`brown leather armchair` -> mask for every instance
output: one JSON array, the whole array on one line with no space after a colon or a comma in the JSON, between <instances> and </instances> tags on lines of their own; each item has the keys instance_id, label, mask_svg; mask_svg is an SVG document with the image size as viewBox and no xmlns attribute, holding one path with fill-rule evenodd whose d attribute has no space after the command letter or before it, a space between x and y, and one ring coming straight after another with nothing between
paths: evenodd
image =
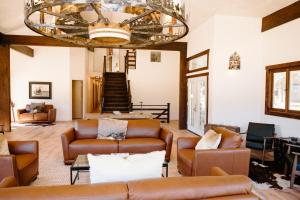
<instances>
[{"instance_id":1,"label":"brown leather armchair","mask_svg":"<svg viewBox=\"0 0 300 200\"><path fill-rule=\"evenodd\" d=\"M17 185L23 186L28 185L37 178L38 172L38 162L39 158L38 141L9 141L8 144L11 155L5 156L0 156L0 164L1 168L0 173L0 181L4 181L4 183L8 183L7 182L6 178L11 176L15 178Z\"/></svg>"},{"instance_id":2,"label":"brown leather armchair","mask_svg":"<svg viewBox=\"0 0 300 200\"><path fill-rule=\"evenodd\" d=\"M230 141L231 138L227 138L226 141L222 139L221 143L218 149L208 150L195 150L195 146L201 138L199 137L194 137L186 138L182 137L178 138L177 145L177 168L180 173L185 176L204 176L209 175L211 167L217 166L223 169L227 172L232 175L244 175L248 176L250 159L250 149L244 148L228 148L228 146L237 146L235 139L231 139L234 141ZM225 129L221 129L222 132Z\"/></svg>"},{"instance_id":3,"label":"brown leather armchair","mask_svg":"<svg viewBox=\"0 0 300 200\"><path fill-rule=\"evenodd\" d=\"M165 160L169 162L173 140L173 134L169 130L160 127L160 120L129 120L125 139L120 141L116 140L101 139L97 139L98 127L98 120L77 120L74 125L74 127L67 130L61 135L63 149L64 161L65 164L72 164L78 155L91 153L98 154L123 153L147 153L153 151L158 151L165 150L166 152Z\"/></svg>"},{"instance_id":4,"label":"brown leather armchair","mask_svg":"<svg viewBox=\"0 0 300 200\"><path fill-rule=\"evenodd\" d=\"M45 105L45 110L44 112L32 113L27 112L26 109L18 109L17 111L18 121L21 123L33 123L44 122L48 123L55 122L56 120L56 109L52 106L54 105Z\"/></svg>"}]
</instances>

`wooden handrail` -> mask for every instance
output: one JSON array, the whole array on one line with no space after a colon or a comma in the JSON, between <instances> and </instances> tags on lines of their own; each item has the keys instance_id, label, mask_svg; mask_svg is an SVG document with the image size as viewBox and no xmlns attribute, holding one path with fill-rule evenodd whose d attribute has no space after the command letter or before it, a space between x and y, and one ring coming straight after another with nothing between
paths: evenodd
<instances>
[{"instance_id":1,"label":"wooden handrail","mask_svg":"<svg viewBox=\"0 0 300 200\"><path fill-rule=\"evenodd\" d=\"M170 121L170 103L168 103L165 105L142 105L142 108L141 105L133 105L131 102L131 111L137 110L140 111L152 111L152 113L150 113L156 117L153 118L158 119L162 120L161 121L161 122L165 122L169 123Z\"/></svg>"},{"instance_id":2,"label":"wooden handrail","mask_svg":"<svg viewBox=\"0 0 300 200\"><path fill-rule=\"evenodd\" d=\"M101 105L99 105L100 109L99 108L100 112L101 113L102 113L102 109L104 104L105 99L104 98L104 91L105 77L106 69L107 65L106 67L107 63L106 60L106 56L104 56L103 65L102 78L101 87L102 85L101 89L100 102Z\"/></svg>"}]
</instances>

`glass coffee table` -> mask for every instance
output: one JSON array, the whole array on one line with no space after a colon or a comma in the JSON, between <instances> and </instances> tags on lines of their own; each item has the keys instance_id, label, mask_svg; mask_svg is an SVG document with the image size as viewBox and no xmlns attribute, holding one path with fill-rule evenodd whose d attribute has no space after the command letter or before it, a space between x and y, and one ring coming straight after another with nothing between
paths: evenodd
<instances>
[{"instance_id":1,"label":"glass coffee table","mask_svg":"<svg viewBox=\"0 0 300 200\"><path fill-rule=\"evenodd\" d=\"M81 172L89 172L90 167L89 164L88 160L87 155L78 155L73 164L71 165L70 170L70 181L71 185L75 184L78 179L79 181L79 176ZM168 177L168 162L165 161L162 166L165 170L165 175L161 175L164 177Z\"/></svg>"}]
</instances>

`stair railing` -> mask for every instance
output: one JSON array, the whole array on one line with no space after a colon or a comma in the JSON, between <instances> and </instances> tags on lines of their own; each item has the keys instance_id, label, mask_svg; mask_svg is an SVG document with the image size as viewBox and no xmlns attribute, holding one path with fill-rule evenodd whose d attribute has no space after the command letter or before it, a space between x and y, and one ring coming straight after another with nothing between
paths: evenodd
<instances>
[{"instance_id":1,"label":"stair railing","mask_svg":"<svg viewBox=\"0 0 300 200\"><path fill-rule=\"evenodd\" d=\"M106 67L107 63L106 60L106 56L104 56L103 64L102 77L102 84L100 98L101 105L99 105L100 109L99 107L100 113L102 113L102 109L104 105L105 98L104 97L104 93L105 77L106 69L107 65Z\"/></svg>"},{"instance_id":2,"label":"stair railing","mask_svg":"<svg viewBox=\"0 0 300 200\"><path fill-rule=\"evenodd\" d=\"M131 102L131 111L147 111L151 112L151 113L154 117L154 119L158 119L162 122L170 123L170 103L168 103L165 105L133 105Z\"/></svg>"}]
</instances>

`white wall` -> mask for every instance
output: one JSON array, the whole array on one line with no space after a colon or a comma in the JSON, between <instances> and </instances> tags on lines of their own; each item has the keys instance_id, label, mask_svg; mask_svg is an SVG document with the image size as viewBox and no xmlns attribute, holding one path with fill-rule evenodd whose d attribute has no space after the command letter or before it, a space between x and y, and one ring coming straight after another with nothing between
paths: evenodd
<instances>
[{"instance_id":1,"label":"white wall","mask_svg":"<svg viewBox=\"0 0 300 200\"><path fill-rule=\"evenodd\" d=\"M263 39L263 66L291 62L300 60L300 19L298 19L285 24L262 33ZM292 136L299 137L300 121L295 119L286 118L266 115L262 115L262 121L276 124L276 132L281 135L286 136ZM262 93L265 93L264 87ZM263 81L265 83L265 76Z\"/></svg>"},{"instance_id":2,"label":"white wall","mask_svg":"<svg viewBox=\"0 0 300 200\"><path fill-rule=\"evenodd\" d=\"M211 111L210 116L211 122L218 123L238 125L245 131L249 121L259 121L262 110L261 104L264 102L261 91L264 87L263 83L262 85L264 72L262 66L261 41L261 19L257 18L253 18L224 16L215 16L215 26L214 51L211 57L213 64L211 71L211 85L210 89L211 95L210 103L211 107ZM241 70L228 70L229 64L229 58L235 51L241 56Z\"/></svg>"},{"instance_id":3,"label":"white wall","mask_svg":"<svg viewBox=\"0 0 300 200\"><path fill-rule=\"evenodd\" d=\"M161 51L161 63L150 62L150 50L137 50L137 68L134 70L129 70L129 78L131 81L132 100L134 104L138 104L142 101L144 105L148 104L153 105L164 105L171 102L171 120L178 120L179 116L179 73L180 63L179 61L180 57L179 52L173 51Z\"/></svg>"},{"instance_id":4,"label":"white wall","mask_svg":"<svg viewBox=\"0 0 300 200\"><path fill-rule=\"evenodd\" d=\"M16 109L21 108L25 108L26 104L33 102L45 102L49 104L53 104L57 111L57 121L67 121L72 119L71 79L70 66L70 52L69 48L53 47L33 47L35 55L34 58L29 57L12 50L11 51L11 100L16 103ZM29 81L35 81L52 82L52 100L45 100L29 99Z\"/></svg>"},{"instance_id":5,"label":"white wall","mask_svg":"<svg viewBox=\"0 0 300 200\"><path fill-rule=\"evenodd\" d=\"M261 19L257 18L228 16L223 16L219 15L211 18L196 29L190 33L188 44L188 57L209 48L211 49L210 56L210 79L209 122L236 125L241 127L243 132L246 130L249 121L270 123L276 124L276 132L282 136L298 136L297 132L300 128L299 120L264 115L265 89L265 66L275 64L300 60L299 48L300 44L300 19L296 20L263 33L261 33ZM236 50L241 55L241 70L235 71L228 70L229 58Z\"/></svg>"}]
</instances>

